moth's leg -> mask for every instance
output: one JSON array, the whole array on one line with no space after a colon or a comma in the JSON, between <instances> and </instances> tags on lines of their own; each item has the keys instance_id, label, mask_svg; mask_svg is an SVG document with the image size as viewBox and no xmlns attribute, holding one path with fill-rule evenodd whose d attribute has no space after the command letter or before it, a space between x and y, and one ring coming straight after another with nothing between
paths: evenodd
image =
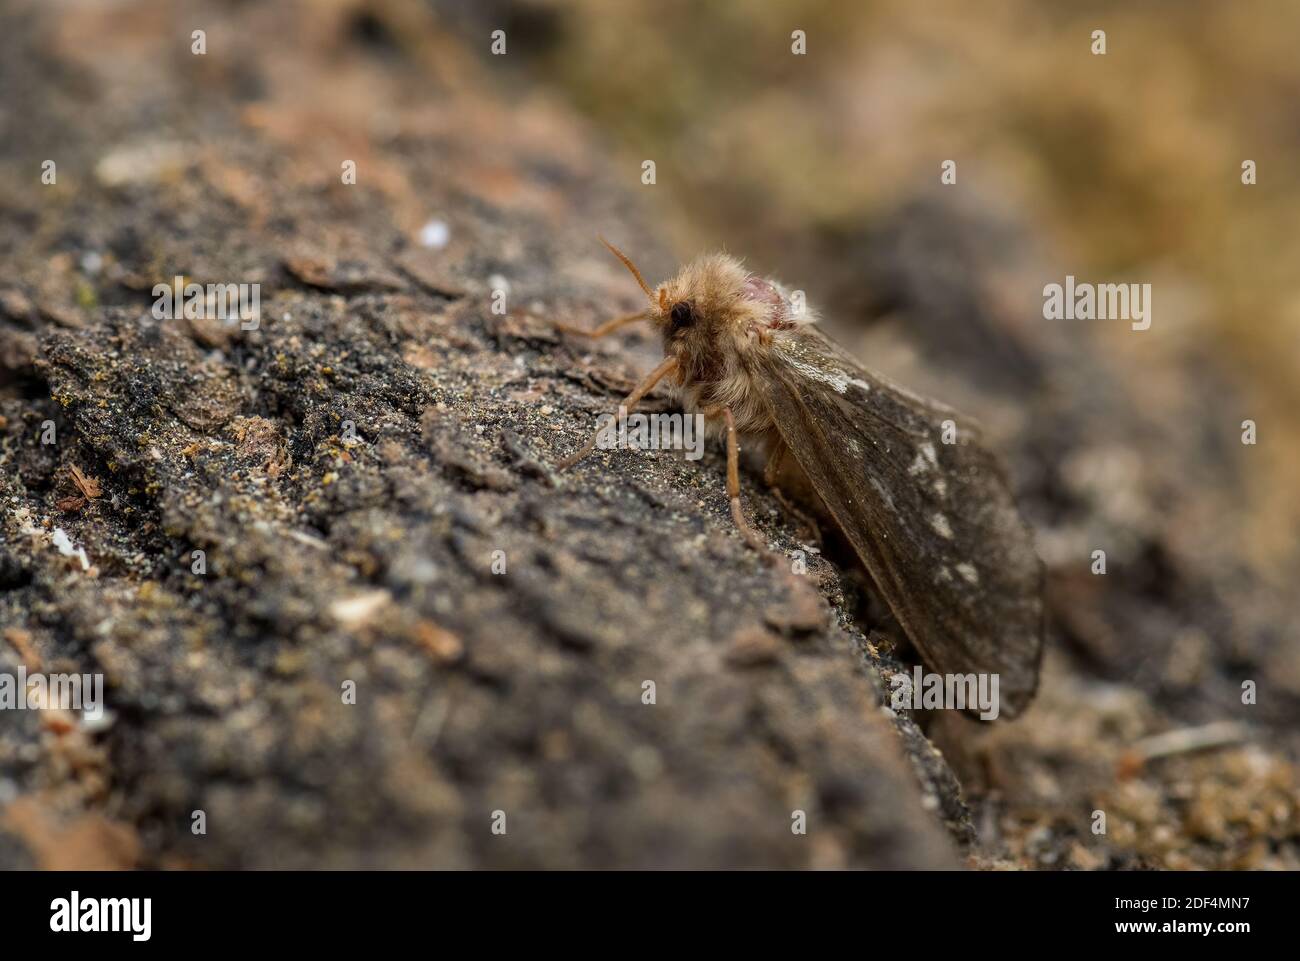
<instances>
[{"instance_id":1,"label":"moth's leg","mask_svg":"<svg viewBox=\"0 0 1300 961\"><path fill-rule=\"evenodd\" d=\"M764 469L764 481L783 508L808 530L818 545L823 543L819 525L810 516L795 505L785 494L779 485L780 471L788 451L787 445L778 438L774 442Z\"/></svg>"},{"instance_id":2,"label":"moth's leg","mask_svg":"<svg viewBox=\"0 0 1300 961\"><path fill-rule=\"evenodd\" d=\"M764 484L776 490L780 467L786 452L786 445L779 439L773 442L764 470Z\"/></svg>"},{"instance_id":3,"label":"moth's leg","mask_svg":"<svg viewBox=\"0 0 1300 961\"><path fill-rule=\"evenodd\" d=\"M722 409L726 423L727 461L727 488L732 516L734 521L749 545L763 556L770 556L767 547L753 531L744 515L740 500L739 461L739 446L733 413L729 406Z\"/></svg>"},{"instance_id":4,"label":"moth's leg","mask_svg":"<svg viewBox=\"0 0 1300 961\"><path fill-rule=\"evenodd\" d=\"M631 413L641 399L666 375L677 368L677 359L671 356L666 359L641 381L627 397L619 404ZM587 455L594 447L600 435L598 430L578 451L558 463L558 470L566 470Z\"/></svg>"},{"instance_id":5,"label":"moth's leg","mask_svg":"<svg viewBox=\"0 0 1300 961\"><path fill-rule=\"evenodd\" d=\"M561 331L594 339L606 336L632 323L649 319L649 315L645 310L635 313L615 318L601 324L591 330L587 330L561 322L556 322L555 328Z\"/></svg>"}]
</instances>

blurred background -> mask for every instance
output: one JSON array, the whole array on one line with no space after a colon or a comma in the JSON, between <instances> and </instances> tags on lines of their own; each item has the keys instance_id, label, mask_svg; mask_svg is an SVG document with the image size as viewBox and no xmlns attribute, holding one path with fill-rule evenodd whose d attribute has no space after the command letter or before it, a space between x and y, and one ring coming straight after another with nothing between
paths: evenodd
<instances>
[{"instance_id":1,"label":"blurred background","mask_svg":"<svg viewBox=\"0 0 1300 961\"><path fill-rule=\"evenodd\" d=\"M1300 515L1300 380L1300 293L1292 282L1300 259L1300 170L1294 162L1300 130L1300 62L1291 54L1300 8L1285 0L1244 5L1182 0L1142 3L931 2L669 2L520 0L516 2L436 3L486 60L491 29L519 39L507 58L519 88L560 95L592 117L628 183L637 187L643 159L656 161L657 184L638 193L679 258L720 247L742 256L756 269L807 290L845 337L888 324L940 364L969 370L1002 363L994 384L1009 392L1027 389L1024 345L1066 347L1082 341L1106 358L1136 406L1178 370L1196 370L1186 392L1195 395L1173 445L1210 435L1224 442L1213 470L1240 472L1241 490L1226 537L1268 577L1295 563ZM1122 323L1064 321L1044 332L1041 288L1069 273L1082 281L1155 283L1156 323L1137 337ZM1247 416L1262 424L1268 440L1252 450L1233 442ZM958 184L940 187L940 164L956 161ZM1258 186L1242 185L1242 162L1258 166ZM1092 54L1092 31L1106 30L1106 55ZM795 29L808 37L805 56L790 52Z\"/></svg>"}]
</instances>

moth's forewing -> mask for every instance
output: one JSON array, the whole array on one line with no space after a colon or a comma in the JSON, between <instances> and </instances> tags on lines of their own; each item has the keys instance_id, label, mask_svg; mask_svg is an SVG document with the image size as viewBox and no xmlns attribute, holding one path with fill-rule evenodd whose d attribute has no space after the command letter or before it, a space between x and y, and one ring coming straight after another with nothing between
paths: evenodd
<instances>
[{"instance_id":1,"label":"moth's forewing","mask_svg":"<svg viewBox=\"0 0 1300 961\"><path fill-rule=\"evenodd\" d=\"M997 462L979 443L976 430L951 410L910 393L869 372L813 326L777 333L756 374L780 435L863 562L881 594L930 668L943 674L998 673L1000 713L1014 717L1029 703L1036 689L1043 639L1043 569ZM955 424L955 443L944 443L944 421Z\"/></svg>"}]
</instances>

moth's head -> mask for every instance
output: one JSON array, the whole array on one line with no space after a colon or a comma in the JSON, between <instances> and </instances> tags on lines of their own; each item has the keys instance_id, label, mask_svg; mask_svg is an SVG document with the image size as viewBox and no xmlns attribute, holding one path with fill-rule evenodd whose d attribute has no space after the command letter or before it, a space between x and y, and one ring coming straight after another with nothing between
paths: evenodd
<instances>
[{"instance_id":1,"label":"moth's head","mask_svg":"<svg viewBox=\"0 0 1300 961\"><path fill-rule=\"evenodd\" d=\"M666 352L685 359L688 355L705 353L715 349L724 336L741 329L751 307L746 288L747 273L738 260L725 254L713 254L700 257L684 267L673 277L652 290L646 283L637 269L625 255L602 238L606 245L632 273L650 300L647 314L663 335Z\"/></svg>"}]
</instances>

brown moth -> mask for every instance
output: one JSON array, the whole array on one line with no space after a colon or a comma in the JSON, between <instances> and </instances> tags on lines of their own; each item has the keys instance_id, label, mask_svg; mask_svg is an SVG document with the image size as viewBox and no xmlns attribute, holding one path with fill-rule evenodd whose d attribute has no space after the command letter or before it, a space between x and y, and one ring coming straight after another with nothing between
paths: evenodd
<instances>
[{"instance_id":1,"label":"brown moth","mask_svg":"<svg viewBox=\"0 0 1300 961\"><path fill-rule=\"evenodd\" d=\"M954 411L893 384L866 369L817 328L812 310L798 306L782 284L749 273L737 259L722 253L700 257L652 291L630 259L602 239L636 279L651 302L645 310L610 321L589 332L562 325L562 330L599 337L637 321L650 320L662 333L665 358L623 402L629 412L661 379L668 378L685 409L703 411L706 421L724 426L728 457L727 487L733 518L744 537L759 553L769 553L746 520L739 498L738 433L763 444L769 455L764 479L796 491L801 486L820 514L832 521L852 547L909 639L932 669L945 674L998 673L1003 714L1016 716L1035 694L1043 641L1043 570L996 459L980 445L977 429ZM560 465L566 469L591 451L595 437Z\"/></svg>"}]
</instances>

